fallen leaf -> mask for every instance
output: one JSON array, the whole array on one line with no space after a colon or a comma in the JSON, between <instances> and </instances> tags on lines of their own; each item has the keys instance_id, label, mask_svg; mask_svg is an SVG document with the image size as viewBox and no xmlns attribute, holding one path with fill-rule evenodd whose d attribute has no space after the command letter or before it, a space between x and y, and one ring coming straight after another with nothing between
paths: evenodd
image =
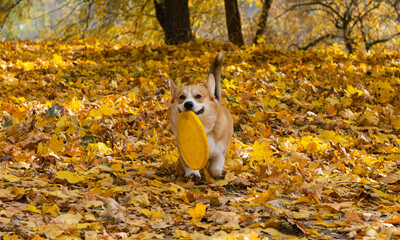
<instances>
[{"instance_id":1,"label":"fallen leaf","mask_svg":"<svg viewBox=\"0 0 400 240\"><path fill-rule=\"evenodd\" d=\"M207 206L202 203L197 203L195 207L188 210L188 212L192 217L192 222L200 222L201 220L204 216L205 215Z\"/></svg>"},{"instance_id":2,"label":"fallen leaf","mask_svg":"<svg viewBox=\"0 0 400 240\"><path fill-rule=\"evenodd\" d=\"M347 219L346 223L350 223L353 222L357 223L364 224L364 223L360 217L359 214L359 212L353 210L351 211L346 212L345 217L346 215Z\"/></svg>"},{"instance_id":3,"label":"fallen leaf","mask_svg":"<svg viewBox=\"0 0 400 240\"><path fill-rule=\"evenodd\" d=\"M105 198L97 195L97 198L101 200L101 201L105 203L106 210L100 214L100 217L112 220L116 223L126 222L125 221L125 217L124 213L125 209L118 204L114 199L110 198Z\"/></svg>"}]
</instances>

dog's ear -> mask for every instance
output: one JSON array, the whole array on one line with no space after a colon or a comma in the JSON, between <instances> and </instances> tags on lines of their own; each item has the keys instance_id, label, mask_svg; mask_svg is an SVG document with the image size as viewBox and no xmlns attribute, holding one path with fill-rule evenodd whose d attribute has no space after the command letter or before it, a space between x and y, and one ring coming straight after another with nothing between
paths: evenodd
<instances>
[{"instance_id":1,"label":"dog's ear","mask_svg":"<svg viewBox=\"0 0 400 240\"><path fill-rule=\"evenodd\" d=\"M172 98L175 94L177 87L175 83L170 79L168 79L169 84L171 92L171 93Z\"/></svg>"},{"instance_id":2,"label":"dog's ear","mask_svg":"<svg viewBox=\"0 0 400 240\"><path fill-rule=\"evenodd\" d=\"M206 87L209 91L212 97L213 95L214 97L215 89L215 79L213 75L214 74L209 74L207 80L205 84Z\"/></svg>"}]
</instances>

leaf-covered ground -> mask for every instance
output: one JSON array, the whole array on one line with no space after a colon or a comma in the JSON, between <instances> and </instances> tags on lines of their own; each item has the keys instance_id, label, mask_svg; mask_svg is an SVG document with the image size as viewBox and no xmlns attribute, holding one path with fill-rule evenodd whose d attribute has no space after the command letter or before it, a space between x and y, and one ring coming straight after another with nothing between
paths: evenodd
<instances>
[{"instance_id":1,"label":"leaf-covered ground","mask_svg":"<svg viewBox=\"0 0 400 240\"><path fill-rule=\"evenodd\" d=\"M400 239L400 207L400 106L400 54L386 52L347 56L335 47L313 52L287 52L255 47L237 48L231 45L207 42L177 46L126 46L79 42L74 43L34 42L0 42L0 236L4 239L147 239L343 239ZM210 62L222 48L225 54L223 74L224 103L233 115L235 132L226 162L226 171L223 179L212 179L205 170L201 182L187 182L176 172L177 151L174 138L170 132L166 114L170 97L166 79L173 79L177 84L199 83L205 79Z\"/></svg>"}]
</instances>

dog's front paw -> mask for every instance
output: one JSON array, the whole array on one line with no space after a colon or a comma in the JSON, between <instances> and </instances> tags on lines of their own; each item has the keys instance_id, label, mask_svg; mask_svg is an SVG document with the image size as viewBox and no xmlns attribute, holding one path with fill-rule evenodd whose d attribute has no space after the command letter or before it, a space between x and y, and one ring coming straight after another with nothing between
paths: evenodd
<instances>
[{"instance_id":1,"label":"dog's front paw","mask_svg":"<svg viewBox=\"0 0 400 240\"><path fill-rule=\"evenodd\" d=\"M197 181L201 179L201 176L199 170L187 169L185 171L185 177L187 180L191 179L195 181Z\"/></svg>"}]
</instances>

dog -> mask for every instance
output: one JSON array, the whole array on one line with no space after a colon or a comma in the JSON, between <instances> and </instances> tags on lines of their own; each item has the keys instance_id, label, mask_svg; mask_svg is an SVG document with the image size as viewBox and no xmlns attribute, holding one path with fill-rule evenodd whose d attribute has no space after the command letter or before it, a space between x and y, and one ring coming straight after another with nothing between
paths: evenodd
<instances>
[{"instance_id":1,"label":"dog","mask_svg":"<svg viewBox=\"0 0 400 240\"><path fill-rule=\"evenodd\" d=\"M220 83L222 63L223 53L221 51L214 60L210 67L210 70L207 79L203 84L178 87L171 79L169 82L171 93L171 103L168 112L169 122L173 133L177 138L177 126L178 116L181 112L188 111L193 111L201 121L208 139L209 153L209 173L215 178L221 177L225 163L225 159L233 132L233 121L230 112L221 104L221 90ZM198 180L202 179L199 170L192 170L185 162L180 154L179 159L183 166L185 173L185 179L192 178Z\"/></svg>"}]
</instances>

